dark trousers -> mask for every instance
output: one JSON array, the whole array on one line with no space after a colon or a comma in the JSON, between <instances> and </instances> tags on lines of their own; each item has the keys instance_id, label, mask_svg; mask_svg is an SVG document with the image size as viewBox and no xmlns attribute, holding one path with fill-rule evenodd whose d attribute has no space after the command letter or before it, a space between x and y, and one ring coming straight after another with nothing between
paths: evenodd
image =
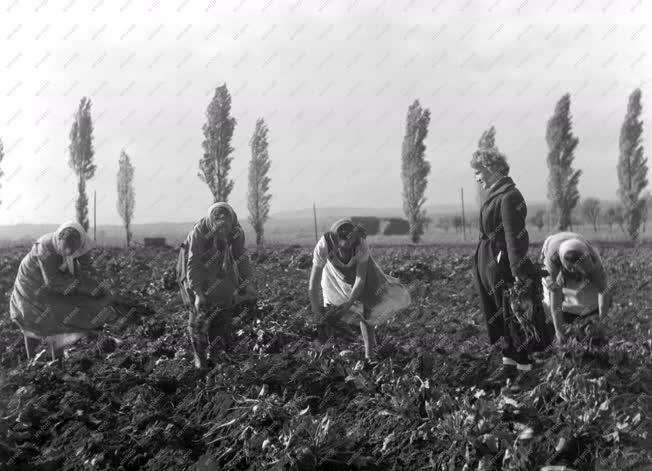
<instances>
[{"instance_id":1,"label":"dark trousers","mask_svg":"<svg viewBox=\"0 0 652 471\"><path fill-rule=\"evenodd\" d=\"M250 301L226 308L213 304L208 304L198 311L194 305L194 294L182 288L182 297L189 312L188 323L188 331L195 360L196 366L204 365L207 359L215 359L219 351L228 351L233 343L233 319L247 312L252 312L256 305L256 301Z\"/></svg>"},{"instance_id":2,"label":"dark trousers","mask_svg":"<svg viewBox=\"0 0 652 471\"><path fill-rule=\"evenodd\" d=\"M510 322L516 321L510 318L509 308L506 308L504 295L507 288L506 284L512 281L508 263L505 256L499 265L494 261L488 246L481 244L476 255L475 278L477 290L480 300L480 307L485 315L490 343L501 342L503 356L519 364L528 365L532 363L529 353L529 346L515 340L510 332Z\"/></svg>"}]
</instances>

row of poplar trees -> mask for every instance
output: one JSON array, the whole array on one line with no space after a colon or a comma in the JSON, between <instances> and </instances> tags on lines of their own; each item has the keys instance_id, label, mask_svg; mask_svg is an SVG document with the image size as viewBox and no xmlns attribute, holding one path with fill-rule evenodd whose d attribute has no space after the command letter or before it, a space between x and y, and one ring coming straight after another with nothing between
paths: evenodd
<instances>
[{"instance_id":1,"label":"row of poplar trees","mask_svg":"<svg viewBox=\"0 0 652 471\"><path fill-rule=\"evenodd\" d=\"M87 232L89 228L88 205L88 196L86 190L88 180L94 177L96 169L94 161L93 130L93 125L91 113L91 100L83 96L74 117L70 133L69 156L69 165L77 177L78 193L75 206L77 220ZM129 247L132 238L131 225L135 204L135 194L133 182L134 174L134 168L128 154L122 149L118 162L117 185L117 210L123 221L126 233L126 242Z\"/></svg>"},{"instance_id":2,"label":"row of poplar trees","mask_svg":"<svg viewBox=\"0 0 652 471\"><path fill-rule=\"evenodd\" d=\"M580 198L578 187L581 170L573 168L574 154L580 140L573 135L570 108L570 94L560 97L547 126L546 139L548 146L547 164L549 169L548 194L551 210L559 230L568 230L571 226L571 215ZM622 203L624 226L631 240L637 239L647 211L647 201L643 193L648 184L648 165L643 153L642 137L643 127L640 89L635 89L629 97L626 115L620 133L617 173L619 185L617 194ZM415 100L408 109L402 152L403 209L409 223L411 241L418 243L430 221L424 208L426 188L431 167L425 156L425 141L430 121L430 111ZM230 144L237 121L231 115L231 97L225 84L217 88L206 112L206 122L203 127L203 156L199 162L199 178L207 184L215 201L227 202L235 182L229 178L233 148ZM261 117L256 123L250 146L248 202L249 219L255 231L257 246L263 243L264 225L268 218L271 198L269 191L270 179L268 175L271 164L268 149L268 127ZM79 104L70 133L69 165L78 177L78 196L76 202L77 221L88 231L88 197L86 193L87 181L94 176L96 169L93 159L93 129L90 100L84 97ZM129 156L123 150L120 155L117 179L117 209L124 223L128 246L132 238L131 225L135 203L135 194L133 185L134 169ZM481 137L478 144L479 148L496 148L495 129L492 125ZM478 199L481 204L484 197L482 189L478 187ZM0 140L0 163L5 154Z\"/></svg>"},{"instance_id":3,"label":"row of poplar trees","mask_svg":"<svg viewBox=\"0 0 652 471\"><path fill-rule=\"evenodd\" d=\"M548 182L548 196L552 216L559 231L571 229L571 215L580 198L578 187L581 170L573 168L574 153L580 139L573 135L570 108L570 94L565 94L559 99L552 116L547 123L546 140L548 146L547 163L549 171ZM648 170L647 160L643 154L642 136L643 128L641 117L642 110L640 89L635 89L629 97L626 115L620 133L617 173L619 184L617 194L621 202L625 229L632 241L639 237L640 228L646 216L648 202L643 193L648 184L647 174ZM413 242L418 243L430 220L423 209L430 165L426 159L424 140L427 135L430 118L430 110L424 109L416 99L408 109L405 135L402 148L403 209L410 224L410 234ZM495 129L492 125L480 138L477 148L492 148L498 151L495 139ZM478 204L482 204L485 194L478 184Z\"/></svg>"},{"instance_id":4,"label":"row of poplar trees","mask_svg":"<svg viewBox=\"0 0 652 471\"><path fill-rule=\"evenodd\" d=\"M235 183L229 176L233 158L231 154L234 150L230 143L237 123L235 118L231 116L231 97L226 84L216 88L215 93L206 111L206 122L203 127L203 156L199 162L199 178L206 183L212 193L215 202L227 202ZM263 118L259 118L256 122L254 131L250 141L251 158L249 162L247 203L249 214L249 220L256 234L256 243L259 247L264 241L264 227L269 215L271 196L269 192L270 178L268 174L271 164L268 148L268 128Z\"/></svg>"},{"instance_id":5,"label":"row of poplar trees","mask_svg":"<svg viewBox=\"0 0 652 471\"><path fill-rule=\"evenodd\" d=\"M203 127L203 156L199 162L199 178L208 185L215 201L227 202L234 186L234 181L229 178L233 148L230 144L237 121L231 115L231 97L225 84L216 88L215 93L206 111L206 122ZM89 226L88 209L87 182L95 176L96 167L94 163L93 132L90 100L84 97L81 101L75 116L70 134L69 165L78 177L78 194L76 202L76 214L78 222L87 230ZM271 198L269 191L270 179L268 175L271 163L268 151L268 128L263 118L257 120L253 136L250 141L251 151L251 158L249 166L249 184L248 199L249 219L255 231L257 245L263 244L264 225L268 218ZM128 247L132 238L131 226L135 204L134 177L134 167L128 154L122 149L118 162L117 187L117 210L124 223Z\"/></svg>"}]
</instances>

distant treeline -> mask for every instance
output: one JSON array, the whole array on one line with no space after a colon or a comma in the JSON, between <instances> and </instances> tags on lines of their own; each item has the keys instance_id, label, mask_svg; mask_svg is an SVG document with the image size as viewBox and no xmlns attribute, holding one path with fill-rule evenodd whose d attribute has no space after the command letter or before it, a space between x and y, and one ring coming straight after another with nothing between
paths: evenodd
<instances>
[{"instance_id":1,"label":"distant treeline","mask_svg":"<svg viewBox=\"0 0 652 471\"><path fill-rule=\"evenodd\" d=\"M409 222L407 220L400 218L359 217L351 217L354 223L363 226L367 232L368 235L408 235L410 228Z\"/></svg>"}]
</instances>

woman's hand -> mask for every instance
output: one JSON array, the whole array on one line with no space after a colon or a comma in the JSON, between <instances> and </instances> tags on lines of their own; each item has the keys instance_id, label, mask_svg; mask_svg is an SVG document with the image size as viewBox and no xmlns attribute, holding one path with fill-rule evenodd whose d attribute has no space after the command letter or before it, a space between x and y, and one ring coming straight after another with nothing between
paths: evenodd
<instances>
[{"instance_id":1,"label":"woman's hand","mask_svg":"<svg viewBox=\"0 0 652 471\"><path fill-rule=\"evenodd\" d=\"M600 293L598 297L598 306L600 319L601 318L605 317L611 308L612 306L612 299L610 293Z\"/></svg>"},{"instance_id":2,"label":"woman's hand","mask_svg":"<svg viewBox=\"0 0 652 471\"><path fill-rule=\"evenodd\" d=\"M195 292L195 300L194 305L196 310L199 311L206 305L206 299L203 293L197 292Z\"/></svg>"}]
</instances>

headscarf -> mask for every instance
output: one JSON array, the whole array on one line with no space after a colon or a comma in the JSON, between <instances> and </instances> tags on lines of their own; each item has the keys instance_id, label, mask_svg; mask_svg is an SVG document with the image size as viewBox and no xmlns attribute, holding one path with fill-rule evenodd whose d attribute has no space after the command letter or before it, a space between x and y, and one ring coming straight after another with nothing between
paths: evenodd
<instances>
[{"instance_id":1,"label":"headscarf","mask_svg":"<svg viewBox=\"0 0 652 471\"><path fill-rule=\"evenodd\" d=\"M559 247L559 255L561 264L564 269L568 271L574 271L574 266L581 266L584 272L588 274L592 272L593 268L593 262L590 250L586 242L578 238L571 238L561 243ZM572 252L580 253L580 259L576 262L569 261L571 260L566 257Z\"/></svg>"},{"instance_id":2,"label":"headscarf","mask_svg":"<svg viewBox=\"0 0 652 471\"><path fill-rule=\"evenodd\" d=\"M228 203L224 202L217 202L208 207L207 218L208 224L212 224L212 213L219 209L223 209L227 211L230 215L231 219L232 228L235 234L236 229L241 229L236 213L233 209Z\"/></svg>"},{"instance_id":3,"label":"headscarf","mask_svg":"<svg viewBox=\"0 0 652 471\"><path fill-rule=\"evenodd\" d=\"M217 202L208 207L207 218L207 222L209 226L212 226L212 214L219 209L224 209L230 214L232 228L230 236L227 237L225 254L223 260L222 267L224 271L228 271L231 266L234 270L237 278L239 278L239 274L237 264L233 256L231 245L232 240L242 229L239 223L236 212L234 210L227 202Z\"/></svg>"},{"instance_id":4,"label":"headscarf","mask_svg":"<svg viewBox=\"0 0 652 471\"><path fill-rule=\"evenodd\" d=\"M348 263L353 256L361 240L366 238L366 231L362 225L354 224L350 218L342 218L333 223L329 231L324 234L329 251L329 256L336 257L344 263ZM338 255L339 241L340 237L338 232L342 226L347 225L352 226L352 232L351 237L355 238L354 242L349 249L348 253L344 254L344 259Z\"/></svg>"},{"instance_id":5,"label":"headscarf","mask_svg":"<svg viewBox=\"0 0 652 471\"><path fill-rule=\"evenodd\" d=\"M89 252L93 247L92 241L91 241L83 227L77 221L69 221L60 225L55 232L53 244L57 253L63 257L63 263L58 267L62 271L67 271L72 275L74 275L74 263L75 259ZM68 228L73 228L80 234L80 247L75 252L68 256L65 256L63 252L63 247L60 238L62 231Z\"/></svg>"}]
</instances>

